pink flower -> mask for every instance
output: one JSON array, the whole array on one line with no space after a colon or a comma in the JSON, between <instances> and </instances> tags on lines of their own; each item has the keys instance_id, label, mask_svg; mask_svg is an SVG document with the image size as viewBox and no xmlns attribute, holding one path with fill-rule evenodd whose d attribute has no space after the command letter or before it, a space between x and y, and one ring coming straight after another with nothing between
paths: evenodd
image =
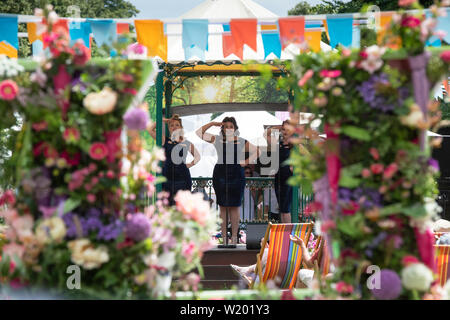
<instances>
[{"instance_id":1,"label":"pink flower","mask_svg":"<svg viewBox=\"0 0 450 320\"><path fill-rule=\"evenodd\" d=\"M96 196L93 194L88 194L86 197L88 202L90 203L94 203L96 200Z\"/></svg>"},{"instance_id":2,"label":"pink flower","mask_svg":"<svg viewBox=\"0 0 450 320\"><path fill-rule=\"evenodd\" d=\"M365 168L364 168L361 173L361 175L365 178L367 178L371 176L371 171L369 169Z\"/></svg>"},{"instance_id":3,"label":"pink flower","mask_svg":"<svg viewBox=\"0 0 450 320\"><path fill-rule=\"evenodd\" d=\"M126 88L122 90L122 92L130 94L135 95L137 94L137 90L133 88Z\"/></svg>"},{"instance_id":4,"label":"pink flower","mask_svg":"<svg viewBox=\"0 0 450 320\"><path fill-rule=\"evenodd\" d=\"M89 174L90 173L91 173L97 170L97 165L94 163L90 163L88 167Z\"/></svg>"},{"instance_id":5,"label":"pink flower","mask_svg":"<svg viewBox=\"0 0 450 320\"><path fill-rule=\"evenodd\" d=\"M415 235L416 237L416 241L421 260L427 267L434 271L435 271L435 252L434 245L435 241L433 232L429 229L424 232L422 232L416 228L414 228Z\"/></svg>"},{"instance_id":6,"label":"pink flower","mask_svg":"<svg viewBox=\"0 0 450 320\"><path fill-rule=\"evenodd\" d=\"M316 201L309 203L306 207L304 211L305 215L309 216L310 215L317 212L322 210L323 208L322 204L319 202Z\"/></svg>"},{"instance_id":7,"label":"pink flower","mask_svg":"<svg viewBox=\"0 0 450 320\"><path fill-rule=\"evenodd\" d=\"M131 74L122 74L120 73L115 76L115 78L116 80L126 82L133 82L134 78Z\"/></svg>"},{"instance_id":8,"label":"pink flower","mask_svg":"<svg viewBox=\"0 0 450 320\"><path fill-rule=\"evenodd\" d=\"M325 78L326 77L332 78L336 78L340 76L341 76L342 72L341 70L323 70L320 72L320 76Z\"/></svg>"},{"instance_id":9,"label":"pink flower","mask_svg":"<svg viewBox=\"0 0 450 320\"><path fill-rule=\"evenodd\" d=\"M108 170L106 174L107 178L112 179L114 178L114 172L112 170Z\"/></svg>"},{"instance_id":10,"label":"pink flower","mask_svg":"<svg viewBox=\"0 0 450 320\"><path fill-rule=\"evenodd\" d=\"M19 89L18 85L12 80L7 79L9 80L3 80L0 84L0 96L3 100L7 100L7 101L15 99L18 93Z\"/></svg>"},{"instance_id":11,"label":"pink flower","mask_svg":"<svg viewBox=\"0 0 450 320\"><path fill-rule=\"evenodd\" d=\"M74 154L70 155L67 151L63 151L61 154L61 158L65 159L67 164L70 166L77 166L80 162L81 158L81 154L78 152Z\"/></svg>"},{"instance_id":12,"label":"pink flower","mask_svg":"<svg viewBox=\"0 0 450 320\"><path fill-rule=\"evenodd\" d=\"M441 59L446 63L450 63L450 50L448 50L443 52L442 52L440 56Z\"/></svg>"},{"instance_id":13,"label":"pink flower","mask_svg":"<svg viewBox=\"0 0 450 320\"><path fill-rule=\"evenodd\" d=\"M418 263L419 263L419 261L416 257L411 255L407 255L402 258L402 265L406 267L407 266L411 264Z\"/></svg>"},{"instance_id":14,"label":"pink flower","mask_svg":"<svg viewBox=\"0 0 450 320\"><path fill-rule=\"evenodd\" d=\"M14 205L16 201L15 195L14 194L12 190L6 190L2 196L0 198L0 206L1 206L5 204Z\"/></svg>"},{"instance_id":15,"label":"pink flower","mask_svg":"<svg viewBox=\"0 0 450 320\"><path fill-rule=\"evenodd\" d=\"M321 224L321 232L326 233L331 229L335 229L336 227L336 223L332 220L326 220L328 221L323 221Z\"/></svg>"},{"instance_id":16,"label":"pink flower","mask_svg":"<svg viewBox=\"0 0 450 320\"><path fill-rule=\"evenodd\" d=\"M56 149L52 146L48 144L44 144L46 145L43 148L43 153L46 158L50 158L54 159L58 158L58 153Z\"/></svg>"},{"instance_id":17,"label":"pink flower","mask_svg":"<svg viewBox=\"0 0 450 320\"><path fill-rule=\"evenodd\" d=\"M421 22L421 20L417 18L412 16L409 16L404 19L403 20L401 24L404 27L412 28L416 28L416 27L420 26Z\"/></svg>"},{"instance_id":18,"label":"pink flower","mask_svg":"<svg viewBox=\"0 0 450 320\"><path fill-rule=\"evenodd\" d=\"M208 217L210 213L210 207L209 202L203 200L203 195L200 193L196 193L192 194L190 191L178 191L174 199L175 201L177 210L181 211L184 215L196 221L201 225L205 225Z\"/></svg>"},{"instance_id":19,"label":"pink flower","mask_svg":"<svg viewBox=\"0 0 450 320\"><path fill-rule=\"evenodd\" d=\"M337 283L336 284L336 290L338 293L345 294L349 294L353 293L353 286L350 284L345 283L347 282L341 281Z\"/></svg>"},{"instance_id":20,"label":"pink flower","mask_svg":"<svg viewBox=\"0 0 450 320\"><path fill-rule=\"evenodd\" d=\"M383 172L384 168L383 164L375 163L377 164L372 164L370 168L373 174L381 174Z\"/></svg>"},{"instance_id":21,"label":"pink flower","mask_svg":"<svg viewBox=\"0 0 450 320\"><path fill-rule=\"evenodd\" d=\"M89 152L91 158L95 160L101 160L105 158L108 154L108 150L107 146L103 143L99 142L96 142L91 145Z\"/></svg>"},{"instance_id":22,"label":"pink flower","mask_svg":"<svg viewBox=\"0 0 450 320\"><path fill-rule=\"evenodd\" d=\"M417 0L399 0L398 3L398 5L402 7L406 7L410 6L415 3L416 3Z\"/></svg>"},{"instance_id":23,"label":"pink flower","mask_svg":"<svg viewBox=\"0 0 450 320\"><path fill-rule=\"evenodd\" d=\"M99 180L99 178L97 177L93 177L91 180L91 185L92 185L94 186L98 184ZM119 188L118 190L120 190Z\"/></svg>"},{"instance_id":24,"label":"pink flower","mask_svg":"<svg viewBox=\"0 0 450 320\"><path fill-rule=\"evenodd\" d=\"M21 260L25 251L25 247L14 242L10 242L12 243L5 244L2 248L2 253L4 256L8 256L12 259L16 254L19 258Z\"/></svg>"},{"instance_id":25,"label":"pink flower","mask_svg":"<svg viewBox=\"0 0 450 320\"><path fill-rule=\"evenodd\" d=\"M386 168L383 174L383 178L386 179L391 179L394 174L398 171L398 165L396 163L392 163Z\"/></svg>"},{"instance_id":26,"label":"pink flower","mask_svg":"<svg viewBox=\"0 0 450 320\"><path fill-rule=\"evenodd\" d=\"M77 41L73 47L75 54L73 60L75 65L82 66L84 66L89 59L90 58L90 54L89 49L85 46L83 41Z\"/></svg>"},{"instance_id":27,"label":"pink flower","mask_svg":"<svg viewBox=\"0 0 450 320\"><path fill-rule=\"evenodd\" d=\"M378 160L379 158L379 154L377 149L375 148L370 148L369 153L370 151L370 153L374 159L374 160Z\"/></svg>"},{"instance_id":28,"label":"pink flower","mask_svg":"<svg viewBox=\"0 0 450 320\"><path fill-rule=\"evenodd\" d=\"M104 133L105 141L106 141L106 145L108 149L107 159L108 163L112 163L114 162L116 158L120 158L121 154L121 140L120 142L121 129L117 129L119 130L112 131L108 131Z\"/></svg>"},{"instance_id":29,"label":"pink flower","mask_svg":"<svg viewBox=\"0 0 450 320\"><path fill-rule=\"evenodd\" d=\"M154 175L150 174L149 173L146 180L150 182L151 183L153 183L155 180L156 179Z\"/></svg>"},{"instance_id":30,"label":"pink flower","mask_svg":"<svg viewBox=\"0 0 450 320\"><path fill-rule=\"evenodd\" d=\"M300 87L304 86L309 79L311 79L314 74L314 71L312 69L308 69L310 70L306 71L302 78L298 81L298 86Z\"/></svg>"},{"instance_id":31,"label":"pink flower","mask_svg":"<svg viewBox=\"0 0 450 320\"><path fill-rule=\"evenodd\" d=\"M193 254L195 250L195 243L191 241L191 242L188 243L184 242L182 244L182 254L188 262L189 263L191 262Z\"/></svg>"},{"instance_id":32,"label":"pink flower","mask_svg":"<svg viewBox=\"0 0 450 320\"><path fill-rule=\"evenodd\" d=\"M66 142L75 142L79 140L80 138L80 133L78 129L74 128L66 128L63 134L63 137Z\"/></svg>"},{"instance_id":33,"label":"pink flower","mask_svg":"<svg viewBox=\"0 0 450 320\"><path fill-rule=\"evenodd\" d=\"M352 215L353 215L358 211L360 207L359 204L353 201L350 201L350 202L347 206L342 208L342 214L347 216Z\"/></svg>"},{"instance_id":34,"label":"pink flower","mask_svg":"<svg viewBox=\"0 0 450 320\"><path fill-rule=\"evenodd\" d=\"M438 30L436 31L432 34L442 40L446 37L447 33L447 32L442 30Z\"/></svg>"},{"instance_id":35,"label":"pink flower","mask_svg":"<svg viewBox=\"0 0 450 320\"><path fill-rule=\"evenodd\" d=\"M42 122L33 123L32 126L33 130L37 131L37 132L45 130L48 128L48 123L45 121L40 121Z\"/></svg>"}]
</instances>

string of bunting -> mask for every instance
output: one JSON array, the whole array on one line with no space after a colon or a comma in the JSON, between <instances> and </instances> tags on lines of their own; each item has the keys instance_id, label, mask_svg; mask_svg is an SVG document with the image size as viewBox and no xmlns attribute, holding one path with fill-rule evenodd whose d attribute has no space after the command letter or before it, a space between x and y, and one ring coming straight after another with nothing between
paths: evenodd
<instances>
[{"instance_id":1,"label":"string of bunting","mask_svg":"<svg viewBox=\"0 0 450 320\"><path fill-rule=\"evenodd\" d=\"M232 19L227 23L220 23L204 19L186 19L181 21L182 30L181 37L185 60L196 59L205 61L205 54L208 50L209 35L222 34L223 57L226 58L233 54L240 59L244 59L244 44L257 53L258 49L258 36L261 36L265 60L272 54L281 59L281 54L290 44L299 45L306 40L310 50L317 52L321 50L321 43L322 31L326 34L332 48L341 45L348 47L359 47L361 36L359 27L362 23L355 14L341 14L337 15L316 16L314 20L307 16L294 16L278 18L269 22L255 19ZM130 32L130 23L135 28L137 41L147 48L148 55L167 61L168 53L168 34L165 30L167 24L173 24L178 22L164 22L160 20L122 19L82 19L64 18L59 20L60 25L68 30L72 44L81 39L86 47L90 49L93 39L98 46L105 45L109 46L117 39L118 35ZM18 16L7 14L0 14L0 53L17 59L19 46L18 23L27 21L27 28L28 40L32 45L33 55L40 54L45 48L42 42L42 35L38 35L36 17L32 16ZM426 45L433 46L442 46L442 40L450 44L450 8L447 8L447 16L438 18L437 29L447 32L443 38L433 37ZM392 12L381 12L377 32L378 42L384 37L392 20ZM222 26L223 31L214 33L209 32L209 26L214 24ZM399 44L394 42L390 46L394 47ZM427 16L431 13L426 11Z\"/></svg>"}]
</instances>

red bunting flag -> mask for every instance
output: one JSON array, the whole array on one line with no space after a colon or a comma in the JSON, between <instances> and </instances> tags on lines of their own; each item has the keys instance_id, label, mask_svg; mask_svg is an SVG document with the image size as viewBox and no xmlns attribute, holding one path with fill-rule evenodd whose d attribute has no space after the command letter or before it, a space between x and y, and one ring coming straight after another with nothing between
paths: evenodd
<instances>
[{"instance_id":1,"label":"red bunting flag","mask_svg":"<svg viewBox=\"0 0 450 320\"><path fill-rule=\"evenodd\" d=\"M278 21L281 42L283 51L289 44L296 44L300 45L304 41L305 25L305 21L304 17L288 17L284 18L280 18Z\"/></svg>"},{"instance_id":2,"label":"red bunting flag","mask_svg":"<svg viewBox=\"0 0 450 320\"><path fill-rule=\"evenodd\" d=\"M242 50L244 44L247 44L252 50L257 51L257 19L231 19L230 23L230 27L231 35L234 40L234 51ZM229 41L228 39L224 41ZM224 47L224 51L226 50Z\"/></svg>"},{"instance_id":3,"label":"red bunting flag","mask_svg":"<svg viewBox=\"0 0 450 320\"><path fill-rule=\"evenodd\" d=\"M129 24L127 23L117 23L116 26L117 30L117 34L120 34L129 33Z\"/></svg>"},{"instance_id":4,"label":"red bunting flag","mask_svg":"<svg viewBox=\"0 0 450 320\"><path fill-rule=\"evenodd\" d=\"M223 34L223 44L223 52L224 58L232 54L234 54L241 60L243 60L243 46L236 48L235 41L232 35L230 34Z\"/></svg>"}]
</instances>

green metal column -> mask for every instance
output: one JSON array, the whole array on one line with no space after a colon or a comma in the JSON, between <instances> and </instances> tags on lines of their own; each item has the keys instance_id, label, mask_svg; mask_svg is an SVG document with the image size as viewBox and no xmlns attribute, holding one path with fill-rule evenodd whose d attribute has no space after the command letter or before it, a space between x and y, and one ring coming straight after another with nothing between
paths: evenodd
<instances>
[{"instance_id":1,"label":"green metal column","mask_svg":"<svg viewBox=\"0 0 450 320\"><path fill-rule=\"evenodd\" d=\"M164 71L160 71L158 75L156 81L156 145L160 147L162 146L162 108L163 104L164 78ZM156 186L156 193L159 193L162 189L161 183ZM156 174L159 176L160 174L161 173Z\"/></svg>"},{"instance_id":2,"label":"green metal column","mask_svg":"<svg viewBox=\"0 0 450 320\"><path fill-rule=\"evenodd\" d=\"M293 187L293 197L291 207L291 222L294 223L298 223L299 221L299 213L298 208L299 210L299 188L297 187Z\"/></svg>"},{"instance_id":3,"label":"green metal column","mask_svg":"<svg viewBox=\"0 0 450 320\"><path fill-rule=\"evenodd\" d=\"M171 113L172 95L172 81L170 80L166 80L165 84L164 82L165 102L165 118L169 118L172 116ZM165 126L166 128L165 132L166 136L169 136L169 131L167 126Z\"/></svg>"}]
</instances>

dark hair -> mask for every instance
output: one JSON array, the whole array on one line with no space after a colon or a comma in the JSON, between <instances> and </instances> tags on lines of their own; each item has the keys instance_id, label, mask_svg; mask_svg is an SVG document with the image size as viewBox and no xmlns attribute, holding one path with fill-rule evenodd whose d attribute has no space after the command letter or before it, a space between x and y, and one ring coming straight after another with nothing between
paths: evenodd
<instances>
[{"instance_id":1,"label":"dark hair","mask_svg":"<svg viewBox=\"0 0 450 320\"><path fill-rule=\"evenodd\" d=\"M234 117L225 117L222 121L222 123L229 122L231 122L233 124L235 132L235 135L239 135L238 126L236 121ZM221 128L222 137L224 138L225 137L225 133L223 125Z\"/></svg>"},{"instance_id":2,"label":"dark hair","mask_svg":"<svg viewBox=\"0 0 450 320\"><path fill-rule=\"evenodd\" d=\"M178 114L175 114L168 120L173 121L177 121L179 122L181 127L183 127L182 122L182 120Z\"/></svg>"},{"instance_id":3,"label":"dark hair","mask_svg":"<svg viewBox=\"0 0 450 320\"><path fill-rule=\"evenodd\" d=\"M286 124L290 124L290 120L288 119L287 119L282 122L282 126L284 126ZM289 142L288 143L288 147L291 148L293 147L293 144ZM283 135L280 135L280 142L283 142Z\"/></svg>"}]
</instances>

